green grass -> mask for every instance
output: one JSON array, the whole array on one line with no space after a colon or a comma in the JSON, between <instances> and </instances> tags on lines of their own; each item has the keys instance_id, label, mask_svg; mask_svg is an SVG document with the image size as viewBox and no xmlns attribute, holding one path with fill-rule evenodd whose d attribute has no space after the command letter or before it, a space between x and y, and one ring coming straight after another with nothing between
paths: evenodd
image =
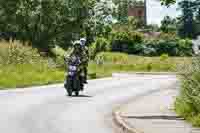
<instances>
[{"instance_id":1,"label":"green grass","mask_svg":"<svg viewBox=\"0 0 200 133\"><path fill-rule=\"evenodd\" d=\"M184 98L179 96L176 100L175 105L175 110L178 115L183 117L183 118L194 126L196 127L200 127L200 113L197 113L192 106L193 105L188 104L190 103L184 102L187 100L185 99Z\"/></svg>"},{"instance_id":2,"label":"green grass","mask_svg":"<svg viewBox=\"0 0 200 133\"><path fill-rule=\"evenodd\" d=\"M47 59L40 56L36 50L28 46L23 46L18 42L10 43L4 42L0 44L0 48L3 48L8 51L7 53L0 52L0 59L9 56L8 63L3 62L3 60L0 60L0 89L11 88L16 88L32 86L39 85L43 85L57 83L62 83L64 80L64 68L58 68L47 65ZM190 62L190 58L168 57L162 58L164 57L150 57L130 56L126 54L120 53L111 53L107 52L105 53L100 53L95 60L90 62L88 68L89 70L88 75L89 79L93 79L98 78L107 77L111 76L113 72L136 72L140 71L145 72L161 72L176 71L177 64L181 64L186 62ZM64 53L62 49L62 53L56 61L56 66L63 67L63 55ZM103 65L97 65L99 58L103 59ZM33 63L31 63L32 57L34 57ZM9 52L10 50L12 50L10 54Z\"/></svg>"},{"instance_id":3,"label":"green grass","mask_svg":"<svg viewBox=\"0 0 200 133\"><path fill-rule=\"evenodd\" d=\"M1 89L10 88L27 87L28 86L43 85L57 83L62 83L64 80L64 71L63 69L53 68L49 68L47 65L43 64L10 64L10 65L3 66L5 65L0 66L0 87ZM183 58L170 58L166 61L160 61L159 57L136 57L132 56L128 58L130 62L126 64L126 63L122 64L118 63L112 63L112 62L100 65L98 65L94 62L90 62L88 69L89 70L88 75L89 79L91 79L107 77L111 76L113 72L167 72L175 72L176 63L181 63L179 62L184 61Z\"/></svg>"},{"instance_id":4,"label":"green grass","mask_svg":"<svg viewBox=\"0 0 200 133\"><path fill-rule=\"evenodd\" d=\"M109 76L114 72L177 72L177 68L182 65L185 64L190 64L191 62L191 58L189 57L170 57L166 58L158 57L149 57L135 56L123 54L120 53L119 59L117 56L119 53L100 53L100 54L95 60L95 62L91 62L89 66L89 73L94 75L98 78ZM97 65L96 62L100 62L97 60L101 60L103 62L99 65Z\"/></svg>"},{"instance_id":5,"label":"green grass","mask_svg":"<svg viewBox=\"0 0 200 133\"><path fill-rule=\"evenodd\" d=\"M198 57L192 59L192 64L188 66L181 70L181 73L183 73L183 75L181 75L180 82L181 80L181 85L180 92L175 102L175 110L177 113L179 115L186 119L188 122L192 123L192 125L196 127L200 127L200 58Z\"/></svg>"},{"instance_id":6,"label":"green grass","mask_svg":"<svg viewBox=\"0 0 200 133\"><path fill-rule=\"evenodd\" d=\"M19 65L14 65L0 66L0 87L1 89L10 88L15 88L31 86L38 85L43 85L47 84L56 83L63 81L64 70L55 69L51 69L44 65L40 65L26 64L21 65L17 64Z\"/></svg>"}]
</instances>

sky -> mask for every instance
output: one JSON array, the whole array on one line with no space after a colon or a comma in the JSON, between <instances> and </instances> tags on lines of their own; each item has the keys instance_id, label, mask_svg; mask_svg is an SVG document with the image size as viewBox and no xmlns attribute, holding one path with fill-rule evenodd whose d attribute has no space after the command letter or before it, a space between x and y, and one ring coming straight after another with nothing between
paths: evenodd
<instances>
[{"instance_id":1,"label":"sky","mask_svg":"<svg viewBox=\"0 0 200 133\"><path fill-rule=\"evenodd\" d=\"M177 4L173 5L168 8L166 6L162 6L159 1L155 0L147 0L147 23L150 24L156 24L160 25L161 21L164 17L165 16L169 15L170 17L174 17L173 18L178 16L179 14L180 16L180 10L177 10L178 6Z\"/></svg>"}]
</instances>

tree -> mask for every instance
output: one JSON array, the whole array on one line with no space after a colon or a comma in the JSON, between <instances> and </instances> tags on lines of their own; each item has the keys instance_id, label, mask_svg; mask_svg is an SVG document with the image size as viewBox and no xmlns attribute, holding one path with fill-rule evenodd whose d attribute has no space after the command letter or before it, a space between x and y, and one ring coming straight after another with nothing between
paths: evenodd
<instances>
[{"instance_id":1,"label":"tree","mask_svg":"<svg viewBox=\"0 0 200 133\"><path fill-rule=\"evenodd\" d=\"M80 32L83 21L87 18L91 0L78 0L74 1L70 0L63 1L63 0L18 0L12 1L14 0L1 0L0 5L0 11L3 18L0 20L2 25L0 25L0 30L5 31L12 31L17 32L21 40L26 40L30 41L36 47L43 51L51 52L50 51L52 45L53 47L58 40L60 42L56 44L62 46L66 45L66 39L69 43L73 39L71 33Z\"/></svg>"},{"instance_id":2,"label":"tree","mask_svg":"<svg viewBox=\"0 0 200 133\"><path fill-rule=\"evenodd\" d=\"M199 23L200 21L200 7L199 9L197 9L196 19Z\"/></svg>"},{"instance_id":3,"label":"tree","mask_svg":"<svg viewBox=\"0 0 200 133\"><path fill-rule=\"evenodd\" d=\"M175 4L177 0L160 0L161 4L168 6L172 5L170 4Z\"/></svg>"},{"instance_id":4,"label":"tree","mask_svg":"<svg viewBox=\"0 0 200 133\"><path fill-rule=\"evenodd\" d=\"M128 27L128 30L133 31L139 28L139 26L140 28L142 23L136 18L132 16L131 16L129 17L128 18L128 25L127 23Z\"/></svg>"},{"instance_id":5,"label":"tree","mask_svg":"<svg viewBox=\"0 0 200 133\"><path fill-rule=\"evenodd\" d=\"M116 22L117 7L112 1L113 0L100 0L100 1L95 3L92 9L90 9L90 14L86 20L84 24L84 26L86 33L88 39L89 37L89 42L91 42L95 36L102 36L107 37L112 28L112 24ZM92 38L90 37L94 37Z\"/></svg>"},{"instance_id":6,"label":"tree","mask_svg":"<svg viewBox=\"0 0 200 133\"><path fill-rule=\"evenodd\" d=\"M161 31L165 33L176 32L176 20L171 18L170 16L165 16L163 20L161 22L161 28L160 26Z\"/></svg>"},{"instance_id":7,"label":"tree","mask_svg":"<svg viewBox=\"0 0 200 133\"><path fill-rule=\"evenodd\" d=\"M183 0L185 1L181 1L179 4L180 7L182 11L182 14L179 20L179 34L180 36L185 38L186 37L193 38L195 33L195 25L194 14L195 10L194 6L194 2L189 0Z\"/></svg>"}]
</instances>

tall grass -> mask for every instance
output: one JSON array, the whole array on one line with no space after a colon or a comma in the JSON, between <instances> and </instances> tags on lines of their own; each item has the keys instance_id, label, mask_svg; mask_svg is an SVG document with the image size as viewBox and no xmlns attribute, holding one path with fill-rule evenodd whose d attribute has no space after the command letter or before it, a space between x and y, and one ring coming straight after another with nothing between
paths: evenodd
<instances>
[{"instance_id":1,"label":"tall grass","mask_svg":"<svg viewBox=\"0 0 200 133\"><path fill-rule=\"evenodd\" d=\"M9 88L23 87L37 85L41 85L53 83L57 83L63 81L63 76L64 74L62 70L56 69L58 70L52 69L51 69L47 66L43 64L20 64L16 65L12 65L2 66L0 68L0 89Z\"/></svg>"},{"instance_id":2,"label":"tall grass","mask_svg":"<svg viewBox=\"0 0 200 133\"><path fill-rule=\"evenodd\" d=\"M180 66L187 64L191 64L191 58L177 57L171 57L164 55L160 57L146 57L129 55L122 53L118 53L102 52L97 55L94 61L89 64L89 76L93 78L99 78L107 76L111 76L113 72L177 72L177 68Z\"/></svg>"},{"instance_id":3,"label":"tall grass","mask_svg":"<svg viewBox=\"0 0 200 133\"><path fill-rule=\"evenodd\" d=\"M130 55L122 53L116 53L105 52L98 54L95 59L95 62L101 66L109 66L114 69L115 67L124 68L121 70L139 71L169 71L176 72L179 65L187 64L191 64L191 58L187 57L171 57L164 55L163 55L160 57L147 57Z\"/></svg>"},{"instance_id":4,"label":"tall grass","mask_svg":"<svg viewBox=\"0 0 200 133\"><path fill-rule=\"evenodd\" d=\"M192 65L188 65L181 68L182 75L181 80L181 90L180 94L177 98L175 103L176 111L179 115L183 116L186 120L190 121L194 126L196 126L200 127L200 57L193 59Z\"/></svg>"},{"instance_id":5,"label":"tall grass","mask_svg":"<svg viewBox=\"0 0 200 133\"><path fill-rule=\"evenodd\" d=\"M19 41L9 42L4 41L0 42L0 89L9 88L24 87L28 86L37 85L41 85L46 84L55 83L63 81L64 76L64 72L63 69L59 69L55 67L54 66L55 63L50 63L48 58L40 56L39 52L35 49L30 46L26 46L22 45Z\"/></svg>"},{"instance_id":6,"label":"tall grass","mask_svg":"<svg viewBox=\"0 0 200 133\"><path fill-rule=\"evenodd\" d=\"M22 45L19 41L15 41L11 42L1 41L0 44L0 64L6 65L9 64L28 64L32 63L31 64L39 62L41 62L43 59L38 52L37 49L32 48L32 47L27 45L25 46Z\"/></svg>"},{"instance_id":7,"label":"tall grass","mask_svg":"<svg viewBox=\"0 0 200 133\"><path fill-rule=\"evenodd\" d=\"M63 82L64 78L64 61L63 59L64 51L60 49L54 49L54 53L55 51L57 56L56 60L46 57L41 56L39 52L35 49L30 46L23 46L20 42L16 41L12 42L8 42L2 41L4 42L0 42L0 89L10 88L23 87L35 85L41 85L53 83ZM167 56L159 57L152 57L154 58L149 57L131 56L126 54L120 53L114 53L106 52L104 53L100 53L96 56L95 60L89 63L89 78L100 78L104 77L111 76L113 72L119 72L142 71L175 71L176 65L189 60L188 58L172 58Z\"/></svg>"}]
</instances>

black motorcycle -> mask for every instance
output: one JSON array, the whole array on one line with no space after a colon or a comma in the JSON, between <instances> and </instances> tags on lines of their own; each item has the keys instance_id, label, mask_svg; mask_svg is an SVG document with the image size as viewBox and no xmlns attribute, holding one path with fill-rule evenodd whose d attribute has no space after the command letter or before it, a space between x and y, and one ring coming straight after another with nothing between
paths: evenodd
<instances>
[{"instance_id":1,"label":"black motorcycle","mask_svg":"<svg viewBox=\"0 0 200 133\"><path fill-rule=\"evenodd\" d=\"M72 93L75 92L75 95L78 96L80 91L83 91L84 86L82 72L80 68L79 67L81 64L80 58L76 56L73 56L69 58L68 61L64 61L68 64L66 64L67 68L67 70L65 74L65 79L64 86L69 96L72 96Z\"/></svg>"}]
</instances>

